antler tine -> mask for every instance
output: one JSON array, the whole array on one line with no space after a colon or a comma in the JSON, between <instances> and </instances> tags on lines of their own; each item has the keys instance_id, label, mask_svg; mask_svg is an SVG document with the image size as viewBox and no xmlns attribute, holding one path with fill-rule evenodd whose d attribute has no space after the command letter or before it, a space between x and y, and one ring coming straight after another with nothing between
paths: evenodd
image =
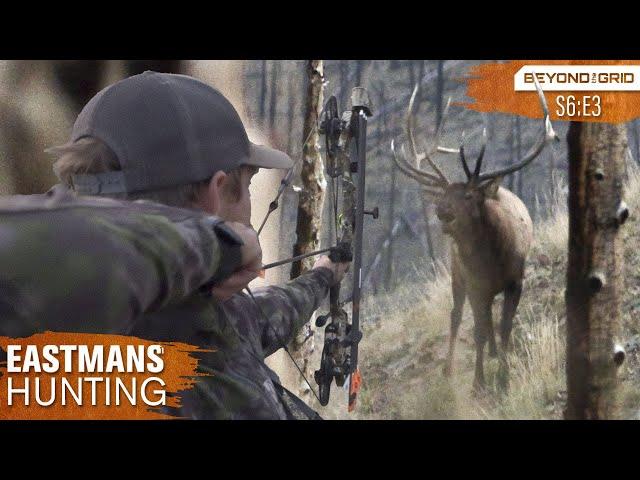
<instances>
[{"instance_id":1,"label":"antler tine","mask_svg":"<svg viewBox=\"0 0 640 480\"><path fill-rule=\"evenodd\" d=\"M418 161L418 167L421 160L426 159L429 165L439 178L440 181L444 184L449 184L449 181L443 173L432 160L427 153L418 153L413 132L414 124L414 106L416 97L419 90L419 84L416 84L410 99L406 121L407 135L409 139L410 146L415 159Z\"/></svg>"},{"instance_id":2,"label":"antler tine","mask_svg":"<svg viewBox=\"0 0 640 480\"><path fill-rule=\"evenodd\" d=\"M544 116L543 122L544 126L544 130L541 136L524 158L515 165L492 172L479 175L477 179L480 181L506 175L512 173L521 169L527 165L538 156L548 142L552 140L559 141L559 138L553 129L549 116L548 108L544 94L534 73L534 81Z\"/></svg>"},{"instance_id":3,"label":"antler tine","mask_svg":"<svg viewBox=\"0 0 640 480\"><path fill-rule=\"evenodd\" d=\"M418 158L419 155L417 149L413 133L414 123L414 116L413 111L414 107L415 99L419 90L419 84L416 84L412 93L410 99L406 121L407 134L412 152L415 158Z\"/></svg>"},{"instance_id":4,"label":"antler tine","mask_svg":"<svg viewBox=\"0 0 640 480\"><path fill-rule=\"evenodd\" d=\"M417 168L408 162L407 157L407 153L404 145L402 145L400 151L401 149L401 158L406 167L415 174L421 176L428 181L432 182L433 187L438 188L444 189L449 183L423 170Z\"/></svg>"},{"instance_id":5,"label":"antler tine","mask_svg":"<svg viewBox=\"0 0 640 480\"><path fill-rule=\"evenodd\" d=\"M419 183L428 187L435 188L443 188L443 185L440 179L426 172L422 172L409 164L404 157L404 150L402 161L399 157L396 152L394 140L391 140L391 150L393 154L393 158L398 168L406 175L415 180Z\"/></svg>"},{"instance_id":6,"label":"antler tine","mask_svg":"<svg viewBox=\"0 0 640 480\"><path fill-rule=\"evenodd\" d=\"M447 102L441 116L440 123L438 126L436 133L436 145L440 143L440 139L447 119L451 103L451 97L448 97Z\"/></svg>"},{"instance_id":7,"label":"antler tine","mask_svg":"<svg viewBox=\"0 0 640 480\"><path fill-rule=\"evenodd\" d=\"M436 143L437 147L435 151L443 153L459 153L459 149L455 148L443 147L439 145L442 134L443 129L447 119L451 103L451 97L449 97L443 112L440 124L438 127L436 135Z\"/></svg>"},{"instance_id":8,"label":"antler tine","mask_svg":"<svg viewBox=\"0 0 640 480\"><path fill-rule=\"evenodd\" d=\"M486 148L487 142L487 136L486 125L482 131L483 141L482 146L480 152L476 161L475 167L473 175L474 178L478 178L480 173L482 163Z\"/></svg>"},{"instance_id":9,"label":"antler tine","mask_svg":"<svg viewBox=\"0 0 640 480\"><path fill-rule=\"evenodd\" d=\"M464 143L465 133L463 130L462 134L461 147L460 145L459 152L460 158L464 172L467 178L467 180L471 180L472 176L465 157L464 152Z\"/></svg>"},{"instance_id":10,"label":"antler tine","mask_svg":"<svg viewBox=\"0 0 640 480\"><path fill-rule=\"evenodd\" d=\"M404 174L417 181L419 184L431 187L437 187L437 181L417 174L410 169L410 165L407 164L406 159L400 159L396 151L394 141L393 139L391 142L391 149L393 156L394 161L396 165Z\"/></svg>"}]
</instances>

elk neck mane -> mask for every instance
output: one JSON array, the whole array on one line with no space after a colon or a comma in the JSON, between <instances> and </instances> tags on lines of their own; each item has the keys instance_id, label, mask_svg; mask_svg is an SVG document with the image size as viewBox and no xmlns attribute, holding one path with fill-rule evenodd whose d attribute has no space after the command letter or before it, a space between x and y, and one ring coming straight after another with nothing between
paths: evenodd
<instances>
[{"instance_id":1,"label":"elk neck mane","mask_svg":"<svg viewBox=\"0 0 640 480\"><path fill-rule=\"evenodd\" d=\"M455 239L459 252L464 263L470 266L479 263L506 267L509 260L522 254L527 251L532 237L532 222L525 205L515 194L503 187L499 187L497 198L486 200L480 210L480 216L477 223L473 226L470 237Z\"/></svg>"}]
</instances>

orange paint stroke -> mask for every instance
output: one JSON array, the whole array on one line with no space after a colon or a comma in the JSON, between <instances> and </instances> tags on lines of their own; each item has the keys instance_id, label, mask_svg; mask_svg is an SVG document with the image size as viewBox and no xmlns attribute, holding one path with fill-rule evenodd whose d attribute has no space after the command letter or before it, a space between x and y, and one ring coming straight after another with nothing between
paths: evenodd
<instances>
[{"instance_id":1,"label":"orange paint stroke","mask_svg":"<svg viewBox=\"0 0 640 480\"><path fill-rule=\"evenodd\" d=\"M208 375L196 373L199 361L191 354L211 351L183 343L154 342L133 337L116 335L45 332L25 338L0 337L0 347L6 352L8 345L22 345L22 356L27 345L35 345L40 353L44 345L86 345L90 348L95 345L104 345L105 362L110 345L120 345L124 356L126 345L144 346L145 351L148 346L161 345L164 349L161 356L164 362L164 369L158 373L145 372L121 373L86 373L64 371L64 356L61 351L57 356L60 361L60 370L53 373L40 372L8 373L5 361L0 368L0 420L81 419L118 420L133 419L170 419L177 418L161 412L159 407L152 407L143 402L140 391L142 382L147 378L158 377L166 383L163 387L155 382L149 383L144 390L151 402L160 398L152 392L159 389L166 391L166 407L180 407L181 393L192 388L199 377ZM67 392L67 405L62 405L61 396L61 377L65 377L76 391L79 377L103 377L105 381L96 383L96 406L91 405L91 384L83 384L83 406L78 406L76 401ZM120 395L121 404L117 407L113 398L116 377L120 379L128 390L132 390L132 379L136 378L136 406L132 405L124 394ZM24 395L14 395L13 405L8 407L8 381L9 375L13 380L13 389L25 385L25 379L29 378L30 390L30 403L27 407L24 403ZM40 397L45 401L51 397L51 379L55 378L56 402L49 406L38 405L35 401L35 378L40 378ZM111 405L106 406L106 379L110 379L110 389ZM42 362L47 361L40 356Z\"/></svg>"},{"instance_id":2,"label":"orange paint stroke","mask_svg":"<svg viewBox=\"0 0 640 480\"><path fill-rule=\"evenodd\" d=\"M464 80L467 85L467 96L474 101L467 103L461 102L456 104L480 112L496 112L519 115L531 118L543 118L536 91L514 91L514 76L524 65L640 65L640 60L518 60L504 63L488 63L472 67ZM628 91L549 91L545 93L551 120L616 123L627 122L640 117L640 92ZM556 98L560 95L573 95L578 98L584 95L598 95L601 99L602 114L598 117L586 116L558 116L557 111Z\"/></svg>"}]
</instances>

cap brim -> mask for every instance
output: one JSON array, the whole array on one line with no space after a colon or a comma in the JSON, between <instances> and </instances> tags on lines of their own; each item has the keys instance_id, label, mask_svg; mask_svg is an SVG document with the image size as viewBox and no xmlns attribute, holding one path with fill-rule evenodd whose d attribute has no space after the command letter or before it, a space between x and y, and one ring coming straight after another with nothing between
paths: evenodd
<instances>
[{"instance_id":1,"label":"cap brim","mask_svg":"<svg viewBox=\"0 0 640 480\"><path fill-rule=\"evenodd\" d=\"M261 168L290 169L293 165L293 160L286 153L266 146L250 143L250 151L249 158L243 162L244 164Z\"/></svg>"}]
</instances>

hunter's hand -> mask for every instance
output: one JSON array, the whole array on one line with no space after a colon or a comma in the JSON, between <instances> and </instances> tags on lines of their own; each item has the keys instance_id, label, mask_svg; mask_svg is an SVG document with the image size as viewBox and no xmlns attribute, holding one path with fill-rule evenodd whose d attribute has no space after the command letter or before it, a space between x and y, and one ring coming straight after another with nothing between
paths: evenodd
<instances>
[{"instance_id":1,"label":"hunter's hand","mask_svg":"<svg viewBox=\"0 0 640 480\"><path fill-rule=\"evenodd\" d=\"M244 244L241 248L242 259L241 270L255 271L257 275L262 268L262 252L257 233L252 227L236 222L225 222L225 224L233 230L242 240Z\"/></svg>"},{"instance_id":2,"label":"hunter's hand","mask_svg":"<svg viewBox=\"0 0 640 480\"><path fill-rule=\"evenodd\" d=\"M258 239L256 231L252 228L237 222L225 222L227 226L233 230L242 240L244 244L241 248L241 267L225 280L212 288L211 293L217 300L222 301L226 300L243 289L254 279L258 276L262 267L262 251Z\"/></svg>"},{"instance_id":3,"label":"hunter's hand","mask_svg":"<svg viewBox=\"0 0 640 480\"><path fill-rule=\"evenodd\" d=\"M350 266L350 262L338 263L332 262L328 256L324 255L318 258L315 263L313 269L322 267L330 269L334 275L334 283L339 283L344 277Z\"/></svg>"}]
</instances>

